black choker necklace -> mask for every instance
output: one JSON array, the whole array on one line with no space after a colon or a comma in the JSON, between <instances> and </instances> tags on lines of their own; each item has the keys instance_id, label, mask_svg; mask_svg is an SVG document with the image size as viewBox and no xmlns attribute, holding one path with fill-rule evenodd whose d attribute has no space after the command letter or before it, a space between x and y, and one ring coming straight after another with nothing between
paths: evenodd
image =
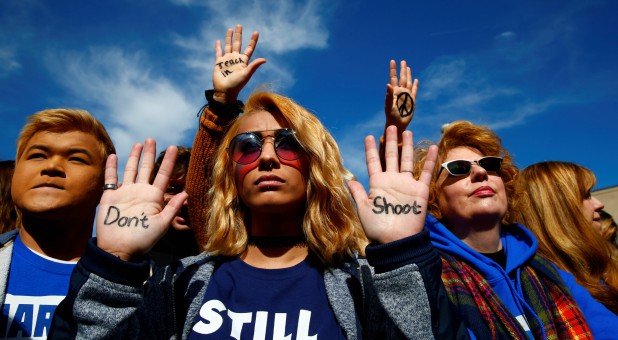
<instances>
[{"instance_id":1,"label":"black choker necklace","mask_svg":"<svg viewBox=\"0 0 618 340\"><path fill-rule=\"evenodd\" d=\"M307 241L304 235L298 235L296 236L270 237L266 236L249 236L248 245L253 246L268 248L298 247L307 247Z\"/></svg>"}]
</instances>

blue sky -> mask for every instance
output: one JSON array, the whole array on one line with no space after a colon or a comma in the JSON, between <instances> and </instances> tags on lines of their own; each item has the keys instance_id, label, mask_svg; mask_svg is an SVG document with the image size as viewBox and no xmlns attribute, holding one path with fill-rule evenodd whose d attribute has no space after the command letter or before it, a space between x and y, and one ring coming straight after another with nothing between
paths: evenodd
<instances>
[{"instance_id":1,"label":"blue sky","mask_svg":"<svg viewBox=\"0 0 618 340\"><path fill-rule=\"evenodd\" d=\"M346 165L365 183L363 139L366 134L381 135L384 123L383 104L390 59L407 60L420 84L417 107L411 127L416 139L438 140L442 123L462 118L494 128L521 168L542 160L570 160L592 169L598 176L598 188L618 185L617 132L618 72L618 1L339 1L335 0L293 1L222 0L218 1L177 0L165 1L138 0L70 1L2 0L0 6L0 112L2 131L0 135L0 159L14 159L15 141L26 116L45 108L72 107L89 110L106 125L117 147L121 159L125 159L132 144L148 137L156 138L160 147L191 144L197 127L196 111L204 104L203 90L210 88L215 39L223 39L226 29L240 22L247 32L260 31L260 40L255 56L268 59L241 95L244 99L254 87L265 84L277 92L290 96L317 115L338 140Z\"/></svg>"}]
</instances>

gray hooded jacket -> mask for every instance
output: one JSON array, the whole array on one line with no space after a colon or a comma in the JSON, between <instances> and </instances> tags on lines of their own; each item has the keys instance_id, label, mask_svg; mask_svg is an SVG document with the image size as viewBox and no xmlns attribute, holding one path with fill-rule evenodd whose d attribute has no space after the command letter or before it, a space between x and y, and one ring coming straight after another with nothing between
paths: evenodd
<instances>
[{"instance_id":1,"label":"gray hooded jacket","mask_svg":"<svg viewBox=\"0 0 618 340\"><path fill-rule=\"evenodd\" d=\"M191 331L213 272L221 258L204 253L181 261L160 270L143 284L148 274L148 264L125 262L99 249L93 240L74 271L68 295L56 311L49 338L114 339L186 339ZM329 304L347 339L398 339L467 338L467 332L453 312L440 279L441 262L436 251L429 241L429 233L424 231L417 235L385 245L367 246L367 259L352 258L336 267L325 268L323 274Z\"/></svg>"}]
</instances>

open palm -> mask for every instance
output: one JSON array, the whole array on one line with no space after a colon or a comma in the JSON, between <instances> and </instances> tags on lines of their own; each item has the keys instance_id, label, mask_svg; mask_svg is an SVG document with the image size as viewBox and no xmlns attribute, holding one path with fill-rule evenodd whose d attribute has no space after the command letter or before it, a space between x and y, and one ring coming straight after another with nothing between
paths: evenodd
<instances>
[{"instance_id":1,"label":"open palm","mask_svg":"<svg viewBox=\"0 0 618 340\"><path fill-rule=\"evenodd\" d=\"M216 59L213 74L213 84L215 92L215 96L223 96L222 102L232 103L235 102L240 92L250 79L257 68L267 61L261 57L249 62L256 47L259 36L258 32L253 33L247 46L241 54L242 42L242 25L236 25L235 32L231 29L228 29L225 40L225 45L222 49L221 41L217 40L215 48Z\"/></svg>"},{"instance_id":2,"label":"open palm","mask_svg":"<svg viewBox=\"0 0 618 340\"><path fill-rule=\"evenodd\" d=\"M413 117L416 104L416 97L418 90L418 80L412 78L412 73L405 60L401 60L399 79L397 77L396 61L390 60L390 81L387 85L387 90L385 100L385 104L386 126L395 125L400 133L406 129Z\"/></svg>"},{"instance_id":3,"label":"open palm","mask_svg":"<svg viewBox=\"0 0 618 340\"><path fill-rule=\"evenodd\" d=\"M183 193L176 195L163 209L163 197L169 181L177 153L177 147L169 147L153 184L149 184L149 179L154 167L154 163L156 152L156 145L154 139L147 139L144 147L140 144L134 144L125 168L124 177L124 182L118 189L105 191L100 202L97 218L97 241L100 248L126 261L140 258L149 251L166 232L172 220L181 207L187 195ZM105 173L105 183L116 184L118 179L117 174L117 155L111 155L107 161ZM139 173L138 169L142 148L144 153Z\"/></svg>"},{"instance_id":4,"label":"open palm","mask_svg":"<svg viewBox=\"0 0 618 340\"><path fill-rule=\"evenodd\" d=\"M415 180L412 173L413 165L413 146L412 133L408 131L403 132L403 145L400 165L397 144L397 129L393 126L389 126L386 132L386 170L382 170L375 141L371 135L365 139L365 146L370 189L368 195L360 183L353 181L349 182L349 186L357 206L360 219L366 234L370 241L382 244L398 240L419 233L423 228L427 210L430 180L437 156L437 147L430 148L419 180Z\"/></svg>"}]
</instances>

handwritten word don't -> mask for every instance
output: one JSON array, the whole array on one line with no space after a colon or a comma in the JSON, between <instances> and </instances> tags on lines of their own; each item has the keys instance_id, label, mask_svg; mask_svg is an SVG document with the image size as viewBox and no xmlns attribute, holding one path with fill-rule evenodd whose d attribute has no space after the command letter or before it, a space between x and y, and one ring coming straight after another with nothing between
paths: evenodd
<instances>
[{"instance_id":1,"label":"handwritten word don't","mask_svg":"<svg viewBox=\"0 0 618 340\"><path fill-rule=\"evenodd\" d=\"M129 217L125 216L121 216L120 210L114 206L109 206L104 222L104 225L111 225L116 224L121 227L129 227L133 226L137 227L141 225L145 230L150 226L147 224L148 218L142 211L141 218L134 216Z\"/></svg>"}]
</instances>

